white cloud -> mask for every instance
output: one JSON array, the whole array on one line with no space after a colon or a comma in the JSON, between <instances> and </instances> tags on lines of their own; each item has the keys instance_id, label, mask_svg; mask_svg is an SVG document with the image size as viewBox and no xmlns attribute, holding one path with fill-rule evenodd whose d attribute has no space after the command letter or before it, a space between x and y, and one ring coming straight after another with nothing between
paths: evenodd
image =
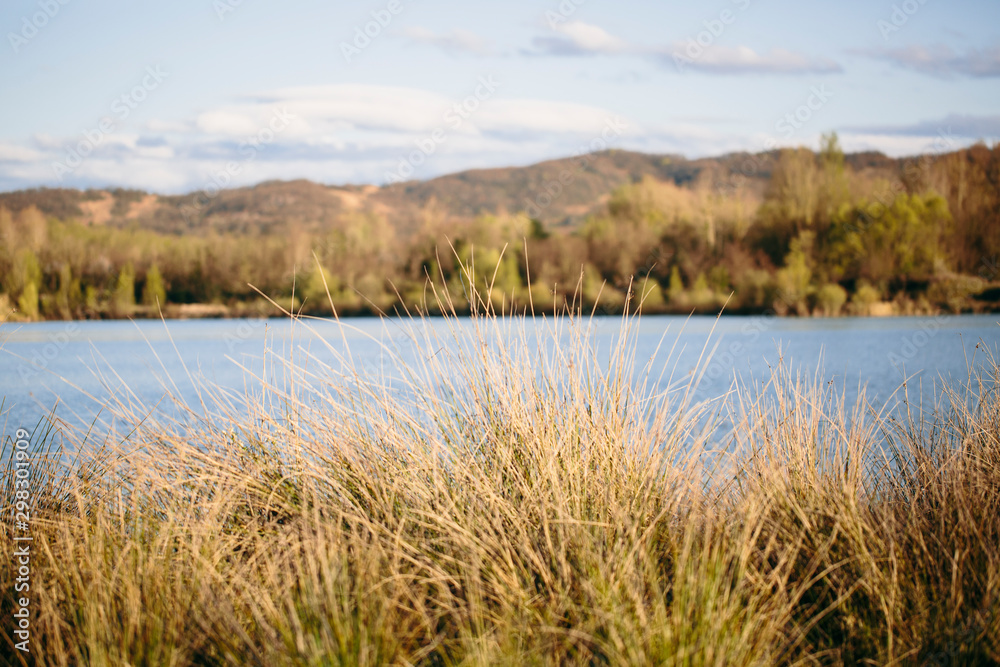
<instances>
[{"instance_id":1,"label":"white cloud","mask_svg":"<svg viewBox=\"0 0 1000 667\"><path fill-rule=\"evenodd\" d=\"M58 148L62 146L65 140L53 136L47 133L37 133L32 136L33 143L41 149L45 149Z\"/></svg>"},{"instance_id":2,"label":"white cloud","mask_svg":"<svg viewBox=\"0 0 1000 667\"><path fill-rule=\"evenodd\" d=\"M583 135L599 133L607 121L614 118L615 114L607 110L586 105L526 99L501 99L492 103L472 119L476 127L488 132L515 133L566 133Z\"/></svg>"},{"instance_id":3,"label":"white cloud","mask_svg":"<svg viewBox=\"0 0 1000 667\"><path fill-rule=\"evenodd\" d=\"M152 119L146 123L146 128L152 132L173 133L183 133L190 132L193 128L191 123L184 122L156 119Z\"/></svg>"},{"instance_id":4,"label":"white cloud","mask_svg":"<svg viewBox=\"0 0 1000 667\"><path fill-rule=\"evenodd\" d=\"M277 89L253 95L183 118L150 120L137 132L108 134L60 181L51 164L65 161L81 137L35 137L31 145L0 145L0 163L4 156L23 158L26 162L0 164L0 184L6 187L45 184L81 187L115 185L144 188L161 192L203 188L213 175L234 160L240 167L230 186L252 184L270 178L309 178L324 182L384 182L384 175L437 131L441 139L412 176L420 179L467 168L518 164L572 154L599 136L616 113L596 106L543 100L503 98L501 83L487 76L470 82L468 90L453 96L412 88L356 84L335 84ZM279 112L293 120L279 132L272 133L254 152L247 149L248 138L259 137ZM30 165L39 166L25 183ZM465 104L462 114L455 113L455 104ZM628 133L637 131L626 119ZM485 81L497 92L490 93Z\"/></svg>"},{"instance_id":5,"label":"white cloud","mask_svg":"<svg viewBox=\"0 0 1000 667\"><path fill-rule=\"evenodd\" d=\"M254 133L259 127L249 115L226 109L219 109L200 114L195 122L197 127L202 133L236 136L246 135Z\"/></svg>"},{"instance_id":6,"label":"white cloud","mask_svg":"<svg viewBox=\"0 0 1000 667\"><path fill-rule=\"evenodd\" d=\"M312 133L326 128L338 131L357 129L409 132L426 130L441 122L442 115L453 101L443 95L411 88L356 84L331 84L280 89L262 96L254 106L259 114L260 107L283 107L300 118Z\"/></svg>"},{"instance_id":7,"label":"white cloud","mask_svg":"<svg viewBox=\"0 0 1000 667\"><path fill-rule=\"evenodd\" d=\"M714 74L758 73L779 74L831 73L843 71L840 65L830 59L814 57L777 47L761 54L746 45L733 47L711 44L705 47L693 40L675 43L665 48L652 49L629 44L598 26L578 21L570 21L552 26L553 34L533 39L534 51L523 51L525 55L569 56L587 56L601 54L649 57L680 71L690 70Z\"/></svg>"},{"instance_id":8,"label":"white cloud","mask_svg":"<svg viewBox=\"0 0 1000 667\"><path fill-rule=\"evenodd\" d=\"M927 120L909 124L866 126L847 128L847 130L863 134L921 137L957 137L969 139L984 139L1000 136L1000 115L984 116L965 114L949 114L937 120Z\"/></svg>"},{"instance_id":9,"label":"white cloud","mask_svg":"<svg viewBox=\"0 0 1000 667\"><path fill-rule=\"evenodd\" d=\"M166 146L138 146L135 151L135 155L140 158L146 158L160 160L167 160L175 157L175 152L172 147Z\"/></svg>"},{"instance_id":10,"label":"white cloud","mask_svg":"<svg viewBox=\"0 0 1000 667\"><path fill-rule=\"evenodd\" d=\"M730 47L715 45L703 47L692 41L687 43L677 43L660 54L661 61L681 71L692 70L715 74L761 73L790 74L825 73L841 72L841 67L833 61L825 58L815 58L784 49L776 48L764 53L759 53L747 46Z\"/></svg>"},{"instance_id":11,"label":"white cloud","mask_svg":"<svg viewBox=\"0 0 1000 667\"><path fill-rule=\"evenodd\" d=\"M0 162L14 162L29 163L40 159L43 155L41 152L27 147L6 143L0 143Z\"/></svg>"},{"instance_id":12,"label":"white cloud","mask_svg":"<svg viewBox=\"0 0 1000 667\"><path fill-rule=\"evenodd\" d=\"M958 53L949 46L939 44L931 46L912 46L895 49L870 49L853 51L856 53L888 62L898 67L928 75L941 77L964 76L977 78L1000 77L1000 47L981 50L971 49L964 54Z\"/></svg>"},{"instance_id":13,"label":"white cloud","mask_svg":"<svg viewBox=\"0 0 1000 667\"><path fill-rule=\"evenodd\" d=\"M412 178L425 178L469 168L526 164L597 148L609 124L618 128L607 146L657 153L679 153L694 157L744 150L763 150L763 139L712 118L689 117L647 126L599 106L539 99L503 97L503 87L494 95L478 101L455 128L454 105L473 93L477 82L470 82L470 89L454 97L418 89L358 84L338 84L284 88L253 95L183 118L151 121L142 130L108 134L62 182L56 178L52 163L64 161L81 136L35 136L32 141L0 143L0 188L30 187L43 184L84 187L118 185L169 193L203 188L229 163L236 162L240 167L227 186L254 184L267 179L307 178L326 183L379 182L439 130L433 151L415 166ZM892 155L905 155L933 149L939 127L956 134L956 148L1000 128L1000 117L952 115L937 121L895 126L843 128L842 143L848 150L879 150ZM245 140L268 127L279 112L293 120L261 143L248 159ZM816 137L802 135L786 143L816 146Z\"/></svg>"},{"instance_id":14,"label":"white cloud","mask_svg":"<svg viewBox=\"0 0 1000 667\"><path fill-rule=\"evenodd\" d=\"M901 157L941 151L940 146L935 140L925 137L867 133L856 133L844 132L839 135L840 142L844 150L848 152L879 151L891 157ZM966 145L970 142L964 142L955 145L948 150L956 150Z\"/></svg>"},{"instance_id":15,"label":"white cloud","mask_svg":"<svg viewBox=\"0 0 1000 667\"><path fill-rule=\"evenodd\" d=\"M630 50L627 43L598 26L589 24L579 21L571 21L559 24L552 27L558 36L535 37L534 45L541 53L549 55L583 55L625 53Z\"/></svg>"},{"instance_id":16,"label":"white cloud","mask_svg":"<svg viewBox=\"0 0 1000 667\"><path fill-rule=\"evenodd\" d=\"M415 43L427 44L436 46L450 52L463 52L478 55L489 55L492 51L488 41L474 33L466 30L457 29L445 34L437 34L425 28L416 26L407 26L400 33Z\"/></svg>"}]
</instances>

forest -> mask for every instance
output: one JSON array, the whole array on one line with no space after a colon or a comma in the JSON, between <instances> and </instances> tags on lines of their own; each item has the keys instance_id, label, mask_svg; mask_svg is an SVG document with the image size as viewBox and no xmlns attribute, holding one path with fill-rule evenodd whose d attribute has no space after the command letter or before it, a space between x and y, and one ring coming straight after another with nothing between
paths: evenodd
<instances>
[{"instance_id":1,"label":"forest","mask_svg":"<svg viewBox=\"0 0 1000 667\"><path fill-rule=\"evenodd\" d=\"M279 228L245 230L204 229L182 234L138 225L101 225L82 222L69 211L47 215L33 203L18 208L0 203L0 320L275 315L280 311L269 300L299 312L318 315L435 312L442 294L460 312L469 310L470 283L497 313L558 312L568 307L608 314L640 306L646 313L768 313L803 316L874 315L1000 311L1000 143L898 161L894 174L850 166L834 133L824 136L818 151L802 148L745 156L739 168L723 173L706 170L686 183L643 174L603 195L600 208L575 225L553 225L513 210L455 218L428 204L403 224L379 209L344 210L335 221L309 225L294 220Z\"/></svg>"}]
</instances>

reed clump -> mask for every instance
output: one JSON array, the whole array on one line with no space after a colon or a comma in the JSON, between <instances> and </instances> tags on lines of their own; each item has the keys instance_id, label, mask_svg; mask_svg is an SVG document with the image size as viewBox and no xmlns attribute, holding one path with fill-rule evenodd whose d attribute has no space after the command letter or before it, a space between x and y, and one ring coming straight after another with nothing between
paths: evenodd
<instances>
[{"instance_id":1,"label":"reed clump","mask_svg":"<svg viewBox=\"0 0 1000 667\"><path fill-rule=\"evenodd\" d=\"M675 664L681 665L860 664L996 664L1000 657L1000 366L993 364L950 393L949 409L926 418L887 417L870 409L863 397L851 406L822 379L779 370L763 385L737 383L718 401L694 402L693 380L675 381L634 356L635 316L625 316L614 349L598 349L579 314L527 321L496 316L486 304L466 329L448 317L442 330L417 317L406 323L416 360L374 373L340 350L337 364L294 362L279 375L263 377L263 391L239 403L221 395L175 418L157 418L120 402L115 427L82 432L61 426L36 440L32 486L31 656L15 650L10 622L17 568L8 557L0 561L2 659L6 664L91 665ZM2 498L9 517L14 494L9 473ZM9 522L0 538L8 555L14 547Z\"/></svg>"}]
</instances>

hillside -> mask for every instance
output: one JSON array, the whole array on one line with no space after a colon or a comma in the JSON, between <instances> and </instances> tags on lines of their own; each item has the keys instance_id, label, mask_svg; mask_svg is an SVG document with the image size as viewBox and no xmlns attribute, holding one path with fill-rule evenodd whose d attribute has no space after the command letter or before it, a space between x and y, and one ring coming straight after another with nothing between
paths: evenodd
<instances>
[{"instance_id":1,"label":"hillside","mask_svg":"<svg viewBox=\"0 0 1000 667\"><path fill-rule=\"evenodd\" d=\"M448 292L448 303L468 311L473 280L495 308L516 310L528 304L600 304L605 313L623 309L635 284L641 284L646 312L717 312L725 303L730 312L771 312L806 315L971 312L1000 308L1000 146L981 146L898 161L876 153L844 155L834 135L827 135L819 153L806 149L695 160L613 151L516 168L477 170L388 186L328 186L303 180L263 182L253 187L165 196L134 190L39 189L0 194L0 319L151 316L164 309L171 316L272 312L257 290L310 313L363 313L437 307L428 293Z\"/></svg>"},{"instance_id":2,"label":"hillside","mask_svg":"<svg viewBox=\"0 0 1000 667\"><path fill-rule=\"evenodd\" d=\"M88 225L106 225L120 228L137 227L167 234L206 234L268 235L293 225L307 232L332 228L350 212L382 215L400 232L410 229L430 210L446 221L466 221L482 214L527 212L548 226L576 226L588 216L603 211L612 190L648 177L690 188L698 184L719 188L737 184L760 199L772 172L777 153L739 154L695 160L680 157L613 150L580 157L552 160L525 167L468 170L424 181L413 181L383 186L329 186L303 180L263 182L255 186L222 190L209 196L201 192L170 196L125 189L92 190L54 189L46 188L0 193L0 205L14 213L34 204L47 218L74 219ZM888 177L898 170L897 162L881 154L847 155L848 164L857 170L875 170Z\"/></svg>"}]
</instances>

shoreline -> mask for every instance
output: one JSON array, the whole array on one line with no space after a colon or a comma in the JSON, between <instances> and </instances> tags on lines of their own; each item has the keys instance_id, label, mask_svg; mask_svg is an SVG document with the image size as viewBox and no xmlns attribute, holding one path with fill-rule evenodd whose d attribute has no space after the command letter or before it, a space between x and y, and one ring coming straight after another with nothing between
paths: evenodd
<instances>
[{"instance_id":1,"label":"shoreline","mask_svg":"<svg viewBox=\"0 0 1000 667\"><path fill-rule=\"evenodd\" d=\"M924 309L902 308L896 302L879 302L868 307L865 313L853 308L833 315L816 311L806 314L800 314L792 311L780 312L773 308L737 308L725 309L714 307L643 308L640 315L649 316L776 317L792 319L825 319L919 317L929 317L959 315L987 315L1000 313L1000 303L979 302L981 306L954 311L943 308ZM273 306L263 309L250 304L231 306L223 304L194 303L190 304L170 304L159 313L143 306L126 316L114 316L108 313L100 313L98 317L21 319L16 313L5 316L0 312L0 325L14 323L153 320L268 319L286 319L289 314L277 312ZM371 308L344 308L335 314L329 310L309 310L296 313L296 317L330 319L430 317L435 318L458 316L464 318L473 316L468 307L447 312L437 308L428 311L412 311L408 313L397 308L381 312ZM622 317L623 308L590 307L571 311L535 308L533 312L526 307L495 313L504 316L573 316ZM630 309L629 314L635 314L636 310Z\"/></svg>"}]
</instances>

